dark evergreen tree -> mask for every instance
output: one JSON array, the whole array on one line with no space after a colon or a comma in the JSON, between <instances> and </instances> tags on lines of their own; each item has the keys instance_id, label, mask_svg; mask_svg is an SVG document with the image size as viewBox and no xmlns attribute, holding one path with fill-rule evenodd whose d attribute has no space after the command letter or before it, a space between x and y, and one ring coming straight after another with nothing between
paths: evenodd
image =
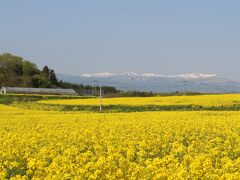
<instances>
[{"instance_id":1,"label":"dark evergreen tree","mask_svg":"<svg viewBox=\"0 0 240 180\"><path fill-rule=\"evenodd\" d=\"M50 82L54 85L56 86L59 85L55 72L52 68L50 71Z\"/></svg>"},{"instance_id":2,"label":"dark evergreen tree","mask_svg":"<svg viewBox=\"0 0 240 180\"><path fill-rule=\"evenodd\" d=\"M48 66L44 66L42 72L42 76L43 74L46 78L50 78L50 68L49 70Z\"/></svg>"}]
</instances>

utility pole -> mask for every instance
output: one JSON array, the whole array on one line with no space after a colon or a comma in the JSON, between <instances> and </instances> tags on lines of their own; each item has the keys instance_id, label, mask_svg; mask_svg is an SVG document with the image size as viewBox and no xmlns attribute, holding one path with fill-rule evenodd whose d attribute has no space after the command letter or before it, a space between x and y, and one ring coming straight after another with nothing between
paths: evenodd
<instances>
[{"instance_id":1,"label":"utility pole","mask_svg":"<svg viewBox=\"0 0 240 180\"><path fill-rule=\"evenodd\" d=\"M102 112L102 88L100 84L100 112Z\"/></svg>"},{"instance_id":2,"label":"utility pole","mask_svg":"<svg viewBox=\"0 0 240 180\"><path fill-rule=\"evenodd\" d=\"M134 77L130 77L130 81L129 79L130 85L130 92L132 92L132 94L135 90Z\"/></svg>"},{"instance_id":3,"label":"utility pole","mask_svg":"<svg viewBox=\"0 0 240 180\"><path fill-rule=\"evenodd\" d=\"M187 94L187 80L182 81L184 82L184 87L185 97Z\"/></svg>"},{"instance_id":4,"label":"utility pole","mask_svg":"<svg viewBox=\"0 0 240 180\"><path fill-rule=\"evenodd\" d=\"M92 96L94 96L94 84L92 87Z\"/></svg>"},{"instance_id":5,"label":"utility pole","mask_svg":"<svg viewBox=\"0 0 240 180\"><path fill-rule=\"evenodd\" d=\"M93 93L92 91L93 96L96 96L97 94L97 85L98 81L96 80L94 80L93 83Z\"/></svg>"}]
</instances>

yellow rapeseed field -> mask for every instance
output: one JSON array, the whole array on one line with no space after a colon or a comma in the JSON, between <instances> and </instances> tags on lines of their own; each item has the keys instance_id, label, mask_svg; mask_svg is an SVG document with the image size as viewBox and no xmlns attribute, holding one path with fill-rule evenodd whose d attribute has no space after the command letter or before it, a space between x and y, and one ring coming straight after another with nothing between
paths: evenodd
<instances>
[{"instance_id":1,"label":"yellow rapeseed field","mask_svg":"<svg viewBox=\"0 0 240 180\"><path fill-rule=\"evenodd\" d=\"M213 112L209 111L195 112L153 112L119 113L96 113L47 111L27 110L0 105L0 179L114 179L240 179L240 112ZM143 102L141 98L136 102Z\"/></svg>"},{"instance_id":2,"label":"yellow rapeseed field","mask_svg":"<svg viewBox=\"0 0 240 180\"><path fill-rule=\"evenodd\" d=\"M240 95L238 94L227 94L225 95L209 95L187 96L174 96L160 97L162 96L156 97L141 97L119 98L104 98L102 99L103 105L123 105L134 106L155 105L189 105L210 106L226 106L240 104ZM39 103L51 104L70 105L98 105L99 103L99 98L92 98L90 99L86 99L64 100L51 100L39 101Z\"/></svg>"}]
</instances>

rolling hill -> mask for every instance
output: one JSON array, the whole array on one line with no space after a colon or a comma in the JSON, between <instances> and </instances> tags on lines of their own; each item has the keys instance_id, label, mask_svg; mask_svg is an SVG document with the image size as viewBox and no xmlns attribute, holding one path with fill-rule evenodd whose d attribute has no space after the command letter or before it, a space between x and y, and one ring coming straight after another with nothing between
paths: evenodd
<instances>
[{"instance_id":1,"label":"rolling hill","mask_svg":"<svg viewBox=\"0 0 240 180\"><path fill-rule=\"evenodd\" d=\"M67 81L73 83L88 85L97 85L112 86L118 89L123 90L151 91L156 92L165 92L184 91L188 91L218 93L222 93L239 92L239 82L220 77L214 74L192 73L187 74L171 75L165 75L150 73L140 74L132 72L120 73L110 73L104 72L106 73L82 74L78 76L74 76L65 74L59 74L57 75L60 80Z\"/></svg>"}]
</instances>

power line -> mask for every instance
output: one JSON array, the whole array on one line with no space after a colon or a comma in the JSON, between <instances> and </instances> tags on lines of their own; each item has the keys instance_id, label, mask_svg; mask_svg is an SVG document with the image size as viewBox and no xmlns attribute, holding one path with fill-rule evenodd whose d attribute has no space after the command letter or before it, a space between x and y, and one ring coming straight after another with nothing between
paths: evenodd
<instances>
[{"instance_id":1,"label":"power line","mask_svg":"<svg viewBox=\"0 0 240 180\"><path fill-rule=\"evenodd\" d=\"M88 84L93 84L92 95L96 94L100 85L102 89L105 86L112 86L120 90L135 91L133 90L144 91L165 91L182 91L186 93L187 93L188 89L190 91L198 91L199 88L201 93L201 87L207 89L205 90L203 89L202 91L207 92L221 91L222 92L231 92L235 91L240 93L240 85L231 85L213 84L201 82L202 83L191 83L190 81L184 80L186 81L182 81L181 80L182 84L173 84L170 82L169 84L151 83L153 84L141 85L138 81L138 84L135 84L133 79L129 79L131 80L123 82L117 81L107 81L95 80ZM115 84L117 85L112 85Z\"/></svg>"}]
</instances>

